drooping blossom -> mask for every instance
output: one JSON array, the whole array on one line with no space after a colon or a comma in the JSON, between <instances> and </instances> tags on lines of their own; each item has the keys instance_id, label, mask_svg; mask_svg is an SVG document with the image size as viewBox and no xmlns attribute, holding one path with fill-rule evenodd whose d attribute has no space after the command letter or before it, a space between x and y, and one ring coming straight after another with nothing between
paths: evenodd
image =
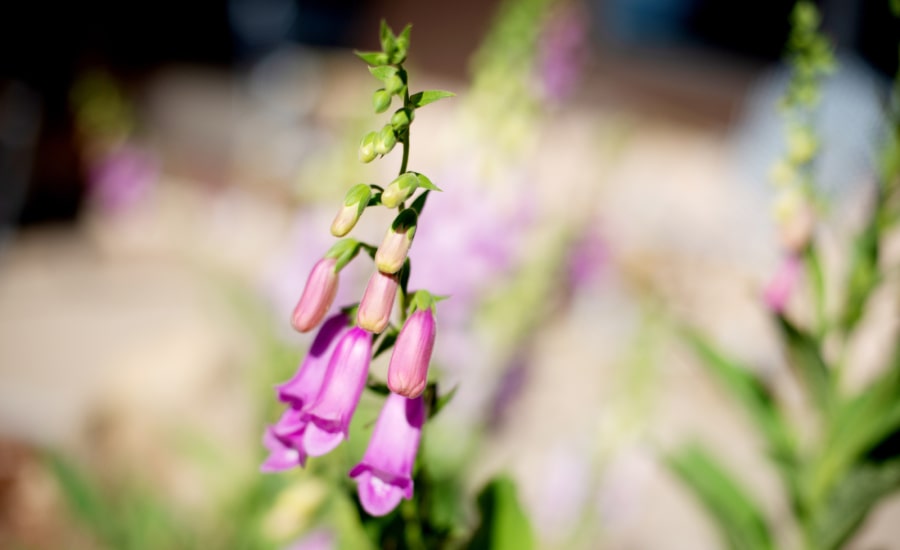
<instances>
[{"instance_id":1,"label":"drooping blossom","mask_svg":"<svg viewBox=\"0 0 900 550\"><path fill-rule=\"evenodd\" d=\"M318 261L312 269L300 299L295 307L292 317L292 325L298 332L307 332L319 324L327 313L337 293L338 284L337 259L327 257Z\"/></svg>"},{"instance_id":2,"label":"drooping blossom","mask_svg":"<svg viewBox=\"0 0 900 550\"><path fill-rule=\"evenodd\" d=\"M388 386L392 392L411 398L419 397L426 387L428 370L434 345L436 333L436 323L432 308L417 311L409 317L400 332L394 346L388 370Z\"/></svg>"},{"instance_id":3,"label":"drooping blossom","mask_svg":"<svg viewBox=\"0 0 900 550\"><path fill-rule=\"evenodd\" d=\"M396 274L386 274L376 270L370 278L359 306L357 320L358 326L373 333L382 333L389 323L395 297L398 289L399 279Z\"/></svg>"},{"instance_id":4,"label":"drooping blossom","mask_svg":"<svg viewBox=\"0 0 900 550\"><path fill-rule=\"evenodd\" d=\"M348 316L344 313L338 313L326 320L321 327L314 340L308 352L294 376L289 380L277 387L277 393L280 401L287 403L297 410L303 410L311 406L321 387L326 374L331 355L341 337L347 333L350 329Z\"/></svg>"},{"instance_id":5,"label":"drooping blossom","mask_svg":"<svg viewBox=\"0 0 900 550\"><path fill-rule=\"evenodd\" d=\"M303 430L302 441L303 449L311 456L321 456L331 451L347 438L349 425L366 383L372 348L372 334L361 328L355 326L342 337L331 357L321 390L312 406L307 410L308 422Z\"/></svg>"},{"instance_id":6,"label":"drooping blossom","mask_svg":"<svg viewBox=\"0 0 900 550\"><path fill-rule=\"evenodd\" d=\"M779 313L783 312L799 281L802 271L802 263L798 257L794 255L788 255L784 259L781 265L765 289L764 294L764 300L767 306L774 312Z\"/></svg>"},{"instance_id":7,"label":"drooping blossom","mask_svg":"<svg viewBox=\"0 0 900 550\"><path fill-rule=\"evenodd\" d=\"M260 467L261 471L267 473L282 471L299 466L304 466L307 458L301 447L292 445L290 441L276 435L276 429L273 425L265 429L263 440L263 444L269 452L269 454Z\"/></svg>"},{"instance_id":8,"label":"drooping blossom","mask_svg":"<svg viewBox=\"0 0 900 550\"><path fill-rule=\"evenodd\" d=\"M421 397L411 399L392 393L388 397L377 421L368 446L361 462L349 472L350 477L357 481L359 498L364 509L373 516L383 516L392 511L403 498L411 499L413 494L412 471L418 449L422 426L425 418L424 403Z\"/></svg>"},{"instance_id":9,"label":"drooping blossom","mask_svg":"<svg viewBox=\"0 0 900 550\"><path fill-rule=\"evenodd\" d=\"M374 257L376 267L380 272L389 274L396 273L402 268L412 243L416 231L417 217L416 211L412 209L406 209L398 215L386 233L384 238Z\"/></svg>"}]
</instances>

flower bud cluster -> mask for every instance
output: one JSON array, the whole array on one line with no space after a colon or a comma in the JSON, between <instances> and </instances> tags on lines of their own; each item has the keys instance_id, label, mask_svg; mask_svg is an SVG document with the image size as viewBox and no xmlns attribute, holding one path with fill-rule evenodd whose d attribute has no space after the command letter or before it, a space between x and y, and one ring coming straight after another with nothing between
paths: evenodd
<instances>
[{"instance_id":1,"label":"flower bud cluster","mask_svg":"<svg viewBox=\"0 0 900 550\"><path fill-rule=\"evenodd\" d=\"M408 75L402 65L408 51L410 26L396 36L383 22L381 32L382 52L356 53L370 65L370 72L384 84L372 97L375 113L385 112L396 95L404 102L380 130L367 133L360 144L359 159L365 163L387 154L400 142L405 152L399 175L385 188L364 184L353 185L348 191L329 229L339 239L313 267L291 319L294 329L305 333L321 325L308 353L293 378L277 387L277 398L288 406L278 421L266 429L263 441L270 454L261 466L263 471L272 472L305 465L307 457L325 455L348 437L349 425L367 381L375 340L383 333L380 350L393 346L387 383L390 392L362 460L349 474L357 481L362 505L371 515L385 515L395 508L402 498L412 498L412 470L426 413L423 394L428 384L428 369L436 335L436 298L426 291L407 292L406 285L411 267L408 255L415 236L420 213L430 190L440 191L425 175L407 170L410 125L416 108L453 94L440 91L427 91L409 96L407 86ZM345 308L325 320L336 296L340 272L362 249L373 257L375 268L359 303ZM399 210L378 248L347 237L367 208L380 206ZM399 331L390 325L397 293L401 295L400 317L406 320ZM422 191L408 208L404 205L421 187Z\"/></svg>"}]
</instances>

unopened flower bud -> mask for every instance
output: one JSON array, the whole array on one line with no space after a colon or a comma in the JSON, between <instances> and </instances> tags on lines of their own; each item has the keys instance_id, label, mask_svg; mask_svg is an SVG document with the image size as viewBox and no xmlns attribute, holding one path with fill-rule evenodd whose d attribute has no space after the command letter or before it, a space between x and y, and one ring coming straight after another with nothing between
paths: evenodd
<instances>
[{"instance_id":1,"label":"unopened flower bud","mask_svg":"<svg viewBox=\"0 0 900 550\"><path fill-rule=\"evenodd\" d=\"M381 199L381 203L388 208L394 208L407 199L416 189L419 183L416 174L409 172L402 174L389 184L382 194Z\"/></svg>"},{"instance_id":2,"label":"unopened flower bud","mask_svg":"<svg viewBox=\"0 0 900 550\"><path fill-rule=\"evenodd\" d=\"M374 109L376 113L381 113L387 110L391 104L392 94L384 89L379 89L374 92L372 101Z\"/></svg>"},{"instance_id":3,"label":"unopened flower bud","mask_svg":"<svg viewBox=\"0 0 900 550\"><path fill-rule=\"evenodd\" d=\"M395 274L386 274L376 270L370 278L359 306L357 316L357 323L359 327L374 333L381 333L388 326L395 297L399 283L399 277Z\"/></svg>"},{"instance_id":4,"label":"unopened flower bud","mask_svg":"<svg viewBox=\"0 0 900 550\"><path fill-rule=\"evenodd\" d=\"M412 209L406 209L397 216L385 236L375 255L374 261L377 268L381 272L390 274L398 272L403 266L416 231L417 217L416 211Z\"/></svg>"},{"instance_id":5,"label":"unopened flower bud","mask_svg":"<svg viewBox=\"0 0 900 550\"><path fill-rule=\"evenodd\" d=\"M305 287L292 316L292 325L298 332L307 332L319 324L327 313L335 297L338 286L337 258L323 258L316 263L309 276Z\"/></svg>"},{"instance_id":6,"label":"unopened flower bud","mask_svg":"<svg viewBox=\"0 0 900 550\"><path fill-rule=\"evenodd\" d=\"M397 338L390 361L388 373L388 387L395 393L411 398L421 395L427 385L427 375L434 344L436 332L436 325L433 310L429 308L424 310L417 311L411 315L404 325Z\"/></svg>"},{"instance_id":7,"label":"unopened flower bud","mask_svg":"<svg viewBox=\"0 0 900 550\"><path fill-rule=\"evenodd\" d=\"M390 94L397 94L401 92L404 86L404 83L400 75L395 73L387 78L384 82L385 86L385 90Z\"/></svg>"},{"instance_id":8,"label":"unopened flower bud","mask_svg":"<svg viewBox=\"0 0 900 550\"><path fill-rule=\"evenodd\" d=\"M376 157L375 148L375 142L378 135L376 132L372 131L365 135L361 142L358 153L358 157L361 162L366 163L371 162Z\"/></svg>"},{"instance_id":9,"label":"unopened flower bud","mask_svg":"<svg viewBox=\"0 0 900 550\"><path fill-rule=\"evenodd\" d=\"M392 115L391 124L396 132L401 132L407 128L414 118L414 110L410 109L399 109Z\"/></svg>"},{"instance_id":10,"label":"unopened flower bud","mask_svg":"<svg viewBox=\"0 0 900 550\"><path fill-rule=\"evenodd\" d=\"M375 141L375 152L378 154L384 155L390 152L396 144L396 137L392 125L386 124L379 133L377 138Z\"/></svg>"},{"instance_id":11,"label":"unopened flower bud","mask_svg":"<svg viewBox=\"0 0 900 550\"><path fill-rule=\"evenodd\" d=\"M336 237L343 237L352 230L365 209L371 196L371 190L369 186L365 184L357 184L349 190L345 197L343 204L333 221L331 228L331 233Z\"/></svg>"}]
</instances>

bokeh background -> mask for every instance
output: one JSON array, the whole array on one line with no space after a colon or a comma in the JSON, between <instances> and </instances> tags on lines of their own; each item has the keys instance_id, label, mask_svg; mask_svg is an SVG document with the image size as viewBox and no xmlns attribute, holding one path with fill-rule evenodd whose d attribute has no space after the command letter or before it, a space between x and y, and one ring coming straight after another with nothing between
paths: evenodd
<instances>
[{"instance_id":1,"label":"bokeh background","mask_svg":"<svg viewBox=\"0 0 900 550\"><path fill-rule=\"evenodd\" d=\"M459 391L431 428L424 451L465 495L501 470L513 478L542 548L720 548L716 533L692 497L661 463L667 449L694 438L715 449L755 492L773 518L788 506L750 428L671 330L671 319L692 323L782 387L789 404L795 392L761 296L782 255L771 213L770 169L785 147L777 104L788 76L782 58L791 1L719 2L714 0L456 1L161 0L153 2L4 2L0 8L0 548L270 548L293 541L353 548L363 543L343 519L347 506L322 470L270 477L258 475L262 426L278 417L270 387L290 376L311 340L290 330L288 319L309 271L333 240L327 229L344 192L356 182L387 184L399 165L399 153L366 166L355 160L359 137L380 124L368 105L376 83L351 51L377 48L378 21L413 26L410 66L413 89L440 88L459 94L420 111L413 127L410 165L445 190L431 197L413 247L413 285L453 297L441 303L435 364L442 386ZM829 207L822 242L839 264L842 240L858 221L871 187L900 33L885 1L822 1L826 32L837 46L839 70L825 82L819 129L824 146L818 180ZM877 370L899 324L896 300L877 300L854 354L848 384L861 384ZM851 548L900 548L900 500L895 497L877 507ZM343 272L338 303L358 301L370 268L360 260ZM388 218L367 214L353 235L376 243ZM357 424L364 430L378 410L362 406ZM346 443L341 460L358 459L364 447Z\"/></svg>"}]
</instances>

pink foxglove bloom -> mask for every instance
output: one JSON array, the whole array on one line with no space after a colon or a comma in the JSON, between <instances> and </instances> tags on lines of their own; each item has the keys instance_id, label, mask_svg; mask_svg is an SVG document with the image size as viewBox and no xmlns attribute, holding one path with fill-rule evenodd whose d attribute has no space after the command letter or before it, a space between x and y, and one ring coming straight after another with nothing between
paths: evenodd
<instances>
[{"instance_id":1,"label":"pink foxglove bloom","mask_svg":"<svg viewBox=\"0 0 900 550\"><path fill-rule=\"evenodd\" d=\"M293 445L293 441L289 438L283 438L277 435L275 426L266 427L263 438L263 444L269 452L269 455L261 465L260 470L267 473L282 471L299 466L304 466L307 458L306 454L301 447Z\"/></svg>"},{"instance_id":2,"label":"pink foxglove bloom","mask_svg":"<svg viewBox=\"0 0 900 550\"><path fill-rule=\"evenodd\" d=\"M337 258L323 258L316 263L309 276L304 290L292 316L292 325L298 332L307 332L319 324L327 313L333 301L338 289L338 273L336 268Z\"/></svg>"},{"instance_id":3,"label":"pink foxglove bloom","mask_svg":"<svg viewBox=\"0 0 900 550\"><path fill-rule=\"evenodd\" d=\"M347 438L349 425L366 383L372 348L372 334L358 327L353 327L341 338L329 362L328 368L321 390L312 406L307 410L308 422L303 431L302 445L306 453L312 456L321 456L331 451Z\"/></svg>"},{"instance_id":4,"label":"pink foxglove bloom","mask_svg":"<svg viewBox=\"0 0 900 550\"><path fill-rule=\"evenodd\" d=\"M411 315L404 325L397 338L390 361L388 373L388 386L392 392L411 398L419 397L426 387L428 370L434 345L436 330L436 324L433 312L429 309L417 311Z\"/></svg>"},{"instance_id":5,"label":"pink foxglove bloom","mask_svg":"<svg viewBox=\"0 0 900 550\"><path fill-rule=\"evenodd\" d=\"M364 329L377 334L385 330L389 322L394 300L397 293L399 279L396 274L385 274L376 270L370 278L359 306L357 318L358 325Z\"/></svg>"},{"instance_id":6,"label":"pink foxglove bloom","mask_svg":"<svg viewBox=\"0 0 900 550\"><path fill-rule=\"evenodd\" d=\"M797 256L789 255L784 260L773 278L767 286L764 292L764 299L766 304L773 312L780 313L784 311L791 296L799 281L802 271L801 261Z\"/></svg>"},{"instance_id":7,"label":"pink foxglove bloom","mask_svg":"<svg viewBox=\"0 0 900 550\"><path fill-rule=\"evenodd\" d=\"M329 359L340 338L350 330L349 319L345 313L338 313L325 321L319 330L307 354L296 373L290 380L278 386L277 391L280 401L290 404L293 409L302 410L310 407L318 394L328 368Z\"/></svg>"},{"instance_id":8,"label":"pink foxglove bloom","mask_svg":"<svg viewBox=\"0 0 900 550\"><path fill-rule=\"evenodd\" d=\"M418 449L421 431L425 415L423 398L408 399L393 393L388 397L377 421L371 438L362 461L351 470L349 475L357 481L359 498L364 509L373 516L383 516L392 511L400 502L402 498L411 499L413 494L412 471Z\"/></svg>"}]
</instances>

